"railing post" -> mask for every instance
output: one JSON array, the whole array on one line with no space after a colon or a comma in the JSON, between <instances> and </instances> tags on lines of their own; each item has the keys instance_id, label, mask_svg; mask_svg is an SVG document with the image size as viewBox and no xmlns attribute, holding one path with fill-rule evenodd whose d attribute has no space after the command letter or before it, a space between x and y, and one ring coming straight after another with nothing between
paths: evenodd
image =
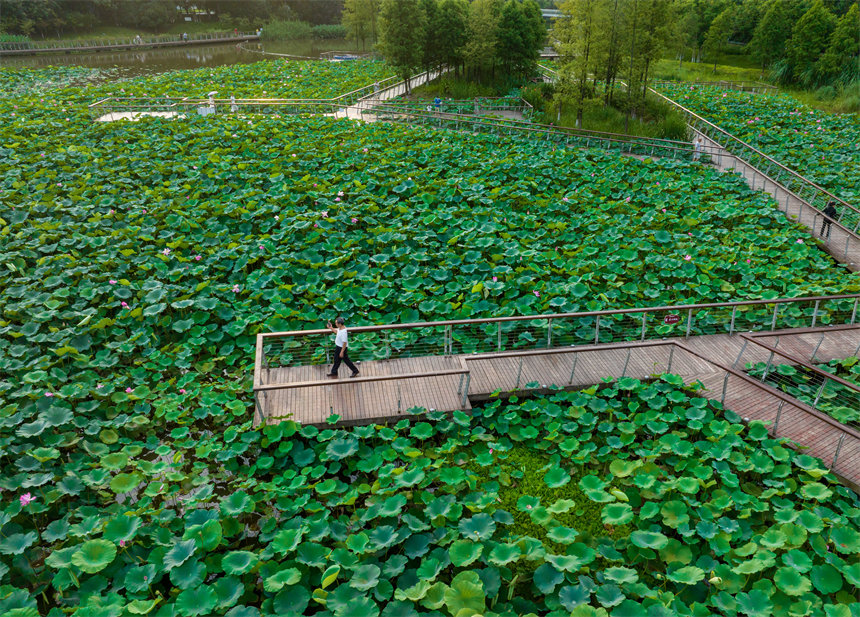
<instances>
[{"instance_id":1,"label":"railing post","mask_svg":"<svg viewBox=\"0 0 860 617\"><path fill-rule=\"evenodd\" d=\"M463 383L465 375L461 373L457 393L458 395L462 393Z\"/></svg>"},{"instance_id":2,"label":"railing post","mask_svg":"<svg viewBox=\"0 0 860 617\"><path fill-rule=\"evenodd\" d=\"M775 305L772 321L771 327L771 331L774 331L776 325L778 313L779 304L777 302Z\"/></svg>"},{"instance_id":3,"label":"railing post","mask_svg":"<svg viewBox=\"0 0 860 617\"><path fill-rule=\"evenodd\" d=\"M761 379L761 380L763 384L766 379L770 369L770 366L774 356L774 352L771 352Z\"/></svg>"},{"instance_id":4,"label":"railing post","mask_svg":"<svg viewBox=\"0 0 860 617\"><path fill-rule=\"evenodd\" d=\"M736 315L737 307L738 306L734 306L733 305L732 310L729 336L733 335Z\"/></svg>"},{"instance_id":5,"label":"railing post","mask_svg":"<svg viewBox=\"0 0 860 617\"><path fill-rule=\"evenodd\" d=\"M670 351L670 353L667 368L667 373L671 373L671 368L675 347L676 346L672 345Z\"/></svg>"},{"instance_id":6,"label":"railing post","mask_svg":"<svg viewBox=\"0 0 860 617\"><path fill-rule=\"evenodd\" d=\"M466 384L463 393L463 400L462 405L465 409L468 399L468 394L470 386L470 377L471 377L470 373L466 373Z\"/></svg>"},{"instance_id":7,"label":"railing post","mask_svg":"<svg viewBox=\"0 0 860 617\"><path fill-rule=\"evenodd\" d=\"M852 326L855 322L858 306L858 301L860 301L860 298L855 298L850 323Z\"/></svg>"},{"instance_id":8,"label":"railing post","mask_svg":"<svg viewBox=\"0 0 860 617\"><path fill-rule=\"evenodd\" d=\"M402 400L401 393L401 384L399 381L397 384L397 392L398 400L397 413L400 414L401 412L401 404Z\"/></svg>"},{"instance_id":9,"label":"railing post","mask_svg":"<svg viewBox=\"0 0 860 617\"><path fill-rule=\"evenodd\" d=\"M647 312L643 312L642 320L641 335L641 340L644 341L646 336L646 321L648 313Z\"/></svg>"},{"instance_id":10,"label":"railing post","mask_svg":"<svg viewBox=\"0 0 860 617\"><path fill-rule=\"evenodd\" d=\"M553 322L552 318L548 318L548 323L547 344L547 348L550 348L552 343L552 328Z\"/></svg>"},{"instance_id":11,"label":"railing post","mask_svg":"<svg viewBox=\"0 0 860 617\"><path fill-rule=\"evenodd\" d=\"M830 467L832 470L835 466L843 444L845 434L843 431L840 436L840 437L834 457Z\"/></svg>"},{"instance_id":12,"label":"railing post","mask_svg":"<svg viewBox=\"0 0 860 617\"><path fill-rule=\"evenodd\" d=\"M817 315L820 302L819 300L816 300L813 313L811 327L815 327L817 319Z\"/></svg>"},{"instance_id":13,"label":"railing post","mask_svg":"<svg viewBox=\"0 0 860 617\"><path fill-rule=\"evenodd\" d=\"M522 370L523 359L521 356L519 364L515 389L519 388L520 379Z\"/></svg>"},{"instance_id":14,"label":"railing post","mask_svg":"<svg viewBox=\"0 0 860 617\"><path fill-rule=\"evenodd\" d=\"M595 333L594 344L598 344L599 342L600 315L596 315L595 329Z\"/></svg>"},{"instance_id":15,"label":"railing post","mask_svg":"<svg viewBox=\"0 0 860 617\"><path fill-rule=\"evenodd\" d=\"M822 333L822 335L818 343L815 348L811 357L810 362L814 364L817 352L824 340L826 333Z\"/></svg>"},{"instance_id":16,"label":"railing post","mask_svg":"<svg viewBox=\"0 0 860 617\"><path fill-rule=\"evenodd\" d=\"M828 379L829 378L825 377L820 388L812 405L813 408L816 408L821 396L822 395L826 385Z\"/></svg>"},{"instance_id":17,"label":"railing post","mask_svg":"<svg viewBox=\"0 0 860 617\"><path fill-rule=\"evenodd\" d=\"M497 337L497 351L501 352L502 348L502 322L500 321L498 322Z\"/></svg>"},{"instance_id":18,"label":"railing post","mask_svg":"<svg viewBox=\"0 0 860 617\"><path fill-rule=\"evenodd\" d=\"M774 424L773 431L773 436L776 437L779 435L777 433L781 415L781 411L785 403L782 399L778 408Z\"/></svg>"},{"instance_id":19,"label":"railing post","mask_svg":"<svg viewBox=\"0 0 860 617\"><path fill-rule=\"evenodd\" d=\"M622 378L626 376L626 371L631 356L632 348L628 347L628 350L621 376Z\"/></svg>"},{"instance_id":20,"label":"railing post","mask_svg":"<svg viewBox=\"0 0 860 617\"><path fill-rule=\"evenodd\" d=\"M577 357L578 357L576 353L574 353L573 358L572 368L570 374L569 381L568 385L571 385L573 380L574 375L577 361Z\"/></svg>"},{"instance_id":21,"label":"railing post","mask_svg":"<svg viewBox=\"0 0 860 617\"><path fill-rule=\"evenodd\" d=\"M740 360L742 356L745 351L748 341L744 339L744 343L741 350L732 366L732 368L734 368Z\"/></svg>"},{"instance_id":22,"label":"railing post","mask_svg":"<svg viewBox=\"0 0 860 617\"><path fill-rule=\"evenodd\" d=\"M727 389L727 385L730 374L731 373L727 372L724 378L723 388L722 391L721 400L721 404L725 404L725 398Z\"/></svg>"},{"instance_id":23,"label":"railing post","mask_svg":"<svg viewBox=\"0 0 860 617\"><path fill-rule=\"evenodd\" d=\"M686 341L689 337L690 333L692 324L692 318L693 312L692 314L693 309L688 309L688 314L687 325L685 335L685 339Z\"/></svg>"}]
</instances>

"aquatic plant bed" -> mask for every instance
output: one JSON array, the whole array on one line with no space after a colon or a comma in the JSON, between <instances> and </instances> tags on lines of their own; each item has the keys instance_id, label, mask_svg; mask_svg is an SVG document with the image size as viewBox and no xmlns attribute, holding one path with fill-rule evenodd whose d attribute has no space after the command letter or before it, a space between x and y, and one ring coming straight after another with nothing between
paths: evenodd
<instances>
[{"instance_id":1,"label":"aquatic plant bed","mask_svg":"<svg viewBox=\"0 0 860 617\"><path fill-rule=\"evenodd\" d=\"M766 363L757 363L747 367L748 373L758 379L765 375L765 382L778 389L827 414L838 421L860 429L860 393L843 384L830 380L824 385L825 377L801 367L775 363L768 367ZM833 374L847 381L860 385L860 365L856 356L844 359L831 361L825 364L817 365L817 368Z\"/></svg>"},{"instance_id":2,"label":"aquatic plant bed","mask_svg":"<svg viewBox=\"0 0 860 617\"><path fill-rule=\"evenodd\" d=\"M467 415L431 413L426 421L401 420L395 426L320 430L287 422L253 431L247 423L213 433L194 426L162 423L154 435L148 422L99 434L75 431L100 415L94 410L72 409L64 400L46 400L39 421L22 426L6 448L18 461L5 469L0 613L16 617L35 614L270 615L332 615L339 617L390 615L579 615L807 614L854 615L860 583L860 499L835 481L821 461L795 451L782 441L770 439L763 424L742 425L740 418L684 388L680 377L668 375L648 384L626 377L610 387L525 400L496 401Z\"/></svg>"},{"instance_id":3,"label":"aquatic plant bed","mask_svg":"<svg viewBox=\"0 0 860 617\"><path fill-rule=\"evenodd\" d=\"M833 114L813 109L803 105L788 95L766 95L722 90L714 87L689 85L672 86L663 84L659 89L663 93L732 134L828 190L845 201L856 206L860 201L860 152L856 146L860 141L860 124L855 114Z\"/></svg>"},{"instance_id":4,"label":"aquatic plant bed","mask_svg":"<svg viewBox=\"0 0 860 617\"><path fill-rule=\"evenodd\" d=\"M37 69L23 69L0 67L0 98L13 98L37 95L48 91L71 86L80 85L100 79L110 72L97 69L74 66L62 67L49 66Z\"/></svg>"}]
</instances>

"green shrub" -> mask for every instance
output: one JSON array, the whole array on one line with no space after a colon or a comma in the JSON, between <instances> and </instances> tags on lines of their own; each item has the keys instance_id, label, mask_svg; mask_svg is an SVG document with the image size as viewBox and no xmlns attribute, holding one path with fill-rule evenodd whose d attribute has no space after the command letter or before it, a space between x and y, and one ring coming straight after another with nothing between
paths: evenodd
<instances>
[{"instance_id":1,"label":"green shrub","mask_svg":"<svg viewBox=\"0 0 860 617\"><path fill-rule=\"evenodd\" d=\"M832 86L828 85L820 88L816 90L815 95L817 99L824 101L828 101L833 100L836 96L836 89Z\"/></svg>"},{"instance_id":2,"label":"green shrub","mask_svg":"<svg viewBox=\"0 0 860 617\"><path fill-rule=\"evenodd\" d=\"M272 21L263 26L262 40L281 40L304 39L311 38L313 31L311 24L301 21Z\"/></svg>"},{"instance_id":3,"label":"green shrub","mask_svg":"<svg viewBox=\"0 0 860 617\"><path fill-rule=\"evenodd\" d=\"M312 26L312 36L316 39L345 39L347 36L347 29L343 26L339 24L325 24L321 25Z\"/></svg>"}]
</instances>

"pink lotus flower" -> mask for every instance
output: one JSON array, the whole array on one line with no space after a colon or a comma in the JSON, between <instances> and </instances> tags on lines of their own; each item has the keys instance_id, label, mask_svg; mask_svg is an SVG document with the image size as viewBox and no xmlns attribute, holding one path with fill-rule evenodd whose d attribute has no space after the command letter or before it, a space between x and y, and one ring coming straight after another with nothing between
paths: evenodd
<instances>
[{"instance_id":1,"label":"pink lotus flower","mask_svg":"<svg viewBox=\"0 0 860 617\"><path fill-rule=\"evenodd\" d=\"M103 388L103 384L97 384L96 389L101 389Z\"/></svg>"},{"instance_id":2,"label":"pink lotus flower","mask_svg":"<svg viewBox=\"0 0 860 617\"><path fill-rule=\"evenodd\" d=\"M59 183L58 181L57 185L58 187L62 187L62 183Z\"/></svg>"},{"instance_id":3,"label":"pink lotus flower","mask_svg":"<svg viewBox=\"0 0 860 617\"><path fill-rule=\"evenodd\" d=\"M125 392L129 394L133 392L133 388L129 387L128 386L125 390Z\"/></svg>"},{"instance_id":4,"label":"pink lotus flower","mask_svg":"<svg viewBox=\"0 0 860 617\"><path fill-rule=\"evenodd\" d=\"M292 154L291 156L292 158L296 158L296 154Z\"/></svg>"},{"instance_id":5,"label":"pink lotus flower","mask_svg":"<svg viewBox=\"0 0 860 617\"><path fill-rule=\"evenodd\" d=\"M746 259L746 263L751 263L751 260L750 259Z\"/></svg>"},{"instance_id":6,"label":"pink lotus flower","mask_svg":"<svg viewBox=\"0 0 860 617\"><path fill-rule=\"evenodd\" d=\"M125 541L124 540L120 540L119 542L119 546L122 547L126 546L125 545Z\"/></svg>"},{"instance_id":7,"label":"pink lotus flower","mask_svg":"<svg viewBox=\"0 0 860 617\"><path fill-rule=\"evenodd\" d=\"M194 258L196 261L200 261L202 258L202 256L198 254L199 255L195 255Z\"/></svg>"},{"instance_id":8,"label":"pink lotus flower","mask_svg":"<svg viewBox=\"0 0 860 617\"><path fill-rule=\"evenodd\" d=\"M363 151L363 152L367 153L368 152L368 148L364 148Z\"/></svg>"},{"instance_id":9,"label":"pink lotus flower","mask_svg":"<svg viewBox=\"0 0 860 617\"><path fill-rule=\"evenodd\" d=\"M180 394L185 394L186 392L187 391L183 388L182 387L179 391Z\"/></svg>"},{"instance_id":10,"label":"pink lotus flower","mask_svg":"<svg viewBox=\"0 0 860 617\"><path fill-rule=\"evenodd\" d=\"M109 284L113 285L117 283L117 281L113 279L110 279L109 282Z\"/></svg>"},{"instance_id":11,"label":"pink lotus flower","mask_svg":"<svg viewBox=\"0 0 860 617\"><path fill-rule=\"evenodd\" d=\"M328 211L324 211L321 213L321 217L323 218L327 218L328 216Z\"/></svg>"},{"instance_id":12,"label":"pink lotus flower","mask_svg":"<svg viewBox=\"0 0 860 617\"><path fill-rule=\"evenodd\" d=\"M47 156L43 153L39 156L43 157Z\"/></svg>"},{"instance_id":13,"label":"pink lotus flower","mask_svg":"<svg viewBox=\"0 0 860 617\"><path fill-rule=\"evenodd\" d=\"M569 200L569 198L567 197L565 197L564 196L563 201L568 202Z\"/></svg>"},{"instance_id":14,"label":"pink lotus flower","mask_svg":"<svg viewBox=\"0 0 860 617\"><path fill-rule=\"evenodd\" d=\"M52 397L55 395L51 392L45 392L45 397Z\"/></svg>"},{"instance_id":15,"label":"pink lotus flower","mask_svg":"<svg viewBox=\"0 0 860 617\"><path fill-rule=\"evenodd\" d=\"M525 507L529 510L533 509L532 508L532 506L530 505L528 505Z\"/></svg>"},{"instance_id":16,"label":"pink lotus flower","mask_svg":"<svg viewBox=\"0 0 860 617\"><path fill-rule=\"evenodd\" d=\"M129 308L129 305L124 301L122 301L121 304L122 307L125 308Z\"/></svg>"},{"instance_id":17,"label":"pink lotus flower","mask_svg":"<svg viewBox=\"0 0 860 617\"><path fill-rule=\"evenodd\" d=\"M684 256L684 260L686 261L690 261L692 259L691 255L688 254Z\"/></svg>"},{"instance_id":18,"label":"pink lotus flower","mask_svg":"<svg viewBox=\"0 0 860 617\"><path fill-rule=\"evenodd\" d=\"M540 292L538 290L534 290L533 292L536 297L540 297Z\"/></svg>"},{"instance_id":19,"label":"pink lotus flower","mask_svg":"<svg viewBox=\"0 0 860 617\"><path fill-rule=\"evenodd\" d=\"M19 496L19 500L22 507L26 506L30 503L36 499L29 492Z\"/></svg>"},{"instance_id":20,"label":"pink lotus flower","mask_svg":"<svg viewBox=\"0 0 860 617\"><path fill-rule=\"evenodd\" d=\"M237 283L232 289L233 292L236 293L240 292L240 289Z\"/></svg>"},{"instance_id":21,"label":"pink lotus flower","mask_svg":"<svg viewBox=\"0 0 860 617\"><path fill-rule=\"evenodd\" d=\"M667 212L667 210L668 209L664 208L662 210L663 213Z\"/></svg>"},{"instance_id":22,"label":"pink lotus flower","mask_svg":"<svg viewBox=\"0 0 860 617\"><path fill-rule=\"evenodd\" d=\"M336 197L334 201L336 202L340 202L341 200L341 198L340 197Z\"/></svg>"},{"instance_id":23,"label":"pink lotus flower","mask_svg":"<svg viewBox=\"0 0 860 617\"><path fill-rule=\"evenodd\" d=\"M692 232L688 232L688 235L692 237L693 235L693 233Z\"/></svg>"},{"instance_id":24,"label":"pink lotus flower","mask_svg":"<svg viewBox=\"0 0 860 617\"><path fill-rule=\"evenodd\" d=\"M165 248L164 250L163 248L162 254L166 256L170 254L170 252L171 252L169 248Z\"/></svg>"},{"instance_id":25,"label":"pink lotus flower","mask_svg":"<svg viewBox=\"0 0 860 617\"><path fill-rule=\"evenodd\" d=\"M264 250L264 246L263 245L259 245L259 250Z\"/></svg>"},{"instance_id":26,"label":"pink lotus flower","mask_svg":"<svg viewBox=\"0 0 860 617\"><path fill-rule=\"evenodd\" d=\"M317 187L318 185L319 184L315 183L314 182L313 187Z\"/></svg>"},{"instance_id":27,"label":"pink lotus flower","mask_svg":"<svg viewBox=\"0 0 860 617\"><path fill-rule=\"evenodd\" d=\"M804 243L803 239L797 239L796 242L798 244L804 244Z\"/></svg>"},{"instance_id":28,"label":"pink lotus flower","mask_svg":"<svg viewBox=\"0 0 860 617\"><path fill-rule=\"evenodd\" d=\"M493 276L492 279L493 282L497 282L497 280L498 280L496 276Z\"/></svg>"},{"instance_id":29,"label":"pink lotus flower","mask_svg":"<svg viewBox=\"0 0 860 617\"><path fill-rule=\"evenodd\" d=\"M145 208L143 211L143 214L146 214L147 212L147 211Z\"/></svg>"},{"instance_id":30,"label":"pink lotus flower","mask_svg":"<svg viewBox=\"0 0 860 617\"><path fill-rule=\"evenodd\" d=\"M355 217L352 217L351 220L352 223L357 223L359 219Z\"/></svg>"},{"instance_id":31,"label":"pink lotus flower","mask_svg":"<svg viewBox=\"0 0 860 617\"><path fill-rule=\"evenodd\" d=\"M340 197L341 197L345 194L344 193L343 191L339 191L337 195Z\"/></svg>"},{"instance_id":32,"label":"pink lotus flower","mask_svg":"<svg viewBox=\"0 0 860 617\"><path fill-rule=\"evenodd\" d=\"M274 218L276 221L279 220L279 216L277 215L275 215Z\"/></svg>"},{"instance_id":33,"label":"pink lotus flower","mask_svg":"<svg viewBox=\"0 0 860 617\"><path fill-rule=\"evenodd\" d=\"M625 201L628 202L632 201L631 200L631 197L629 196L627 196Z\"/></svg>"}]
</instances>

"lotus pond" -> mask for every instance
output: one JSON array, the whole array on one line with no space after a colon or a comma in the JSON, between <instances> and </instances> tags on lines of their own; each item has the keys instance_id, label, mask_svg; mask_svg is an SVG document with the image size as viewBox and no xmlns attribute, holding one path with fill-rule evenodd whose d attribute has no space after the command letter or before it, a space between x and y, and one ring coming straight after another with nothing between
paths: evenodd
<instances>
[{"instance_id":1,"label":"lotus pond","mask_svg":"<svg viewBox=\"0 0 860 617\"><path fill-rule=\"evenodd\" d=\"M336 617L435 615L673 616L678 615L856 615L860 573L860 499L833 480L821 462L769 437L763 423L742 424L739 417L684 388L681 378L668 375L648 384L626 378L609 387L502 404L499 400L467 415L432 412L426 421L403 419L394 426L320 430L287 422L257 430L238 424L218 434L181 424L164 424L157 435L149 421L125 427L111 435L83 435L76 429L98 413L75 410L63 399L40 402L40 432L30 422L19 428L15 444L3 444L18 469L7 468L3 484L16 486L3 511L1 611L6 615L120 615L332 615Z\"/></svg>"},{"instance_id":2,"label":"lotus pond","mask_svg":"<svg viewBox=\"0 0 860 617\"><path fill-rule=\"evenodd\" d=\"M770 95L721 90L716 88L690 85L664 86L660 88L665 94L729 132L818 184L850 204L857 205L860 201L860 123L856 114L832 114L804 106L787 94Z\"/></svg>"}]
</instances>

